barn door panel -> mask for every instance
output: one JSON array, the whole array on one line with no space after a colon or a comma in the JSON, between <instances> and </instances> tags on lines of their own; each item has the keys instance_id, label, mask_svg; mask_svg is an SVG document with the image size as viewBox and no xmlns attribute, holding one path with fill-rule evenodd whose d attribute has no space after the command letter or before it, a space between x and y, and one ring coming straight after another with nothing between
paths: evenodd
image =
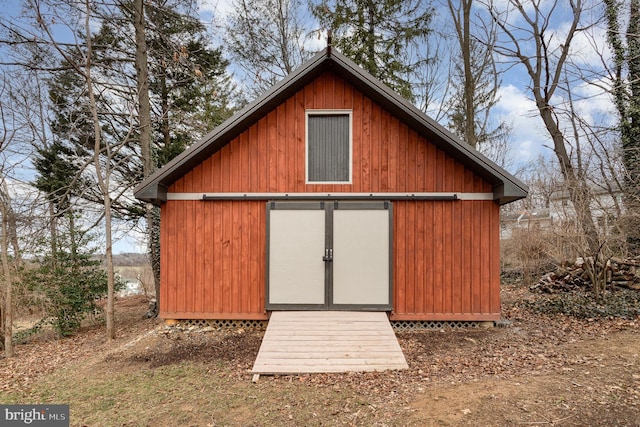
<instances>
[{"instance_id":1,"label":"barn door panel","mask_svg":"<svg viewBox=\"0 0 640 427\"><path fill-rule=\"evenodd\" d=\"M310 305L324 305L326 300L325 289L325 265L320 256L325 248L325 211L302 204L291 206L287 209L270 210L269 219L268 306L275 306L281 304ZM292 209L297 207L307 209Z\"/></svg>"},{"instance_id":2,"label":"barn door panel","mask_svg":"<svg viewBox=\"0 0 640 427\"><path fill-rule=\"evenodd\" d=\"M389 244L389 211L384 209L358 210L345 209L341 207L333 212L333 281L332 288L334 305L390 305Z\"/></svg>"}]
</instances>

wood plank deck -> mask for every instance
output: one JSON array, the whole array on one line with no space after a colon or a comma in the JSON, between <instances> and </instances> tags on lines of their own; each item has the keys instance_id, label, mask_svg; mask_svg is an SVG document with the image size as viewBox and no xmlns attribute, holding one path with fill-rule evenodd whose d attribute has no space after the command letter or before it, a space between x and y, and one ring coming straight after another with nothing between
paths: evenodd
<instances>
[{"instance_id":1,"label":"wood plank deck","mask_svg":"<svg viewBox=\"0 0 640 427\"><path fill-rule=\"evenodd\" d=\"M305 311L272 312L258 355L251 371L255 374L292 374L315 373L333 373L355 371L380 371L394 369L408 369L407 363L386 314L382 312Z\"/></svg>"}]
</instances>

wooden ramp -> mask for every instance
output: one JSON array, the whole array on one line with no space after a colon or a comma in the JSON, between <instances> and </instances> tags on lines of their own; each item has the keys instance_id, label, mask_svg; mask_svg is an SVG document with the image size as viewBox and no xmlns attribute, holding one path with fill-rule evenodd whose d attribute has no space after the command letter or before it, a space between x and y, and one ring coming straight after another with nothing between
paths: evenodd
<instances>
[{"instance_id":1,"label":"wooden ramp","mask_svg":"<svg viewBox=\"0 0 640 427\"><path fill-rule=\"evenodd\" d=\"M281 374L332 373L354 371L380 371L394 369L408 369L407 363L386 314L381 312L306 311L272 312L252 373L257 374Z\"/></svg>"}]
</instances>

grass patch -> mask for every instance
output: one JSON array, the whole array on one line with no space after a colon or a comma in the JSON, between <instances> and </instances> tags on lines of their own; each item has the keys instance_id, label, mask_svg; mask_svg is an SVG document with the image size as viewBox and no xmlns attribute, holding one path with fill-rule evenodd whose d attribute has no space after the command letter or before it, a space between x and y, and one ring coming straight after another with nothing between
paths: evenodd
<instances>
[{"instance_id":1,"label":"grass patch","mask_svg":"<svg viewBox=\"0 0 640 427\"><path fill-rule=\"evenodd\" d=\"M331 384L309 384L299 377L262 377L257 384L252 384L249 372L241 378L230 365L222 368L197 362L188 362L148 369L128 369L119 372L118 366L87 369L80 382L77 370L66 368L47 375L37 383L37 387L26 393L5 393L0 398L1 403L58 403L70 405L71 421L73 426L131 426L188 425L192 426L221 425L251 425L270 426L293 425L319 425L351 423L357 418L358 423L375 424L375 407L366 405L361 395L352 387L335 387Z\"/></svg>"}]
</instances>

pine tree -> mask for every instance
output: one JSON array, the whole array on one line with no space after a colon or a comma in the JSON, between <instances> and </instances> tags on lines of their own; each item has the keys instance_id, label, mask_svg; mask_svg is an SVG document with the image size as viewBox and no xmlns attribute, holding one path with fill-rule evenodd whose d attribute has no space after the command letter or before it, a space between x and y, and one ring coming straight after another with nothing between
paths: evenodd
<instances>
[{"instance_id":1,"label":"pine tree","mask_svg":"<svg viewBox=\"0 0 640 427\"><path fill-rule=\"evenodd\" d=\"M311 10L325 30L331 30L334 45L344 54L407 99L414 100L411 81L414 72L427 58L411 55L426 39L431 30L432 9L420 0L384 0L380 1L364 0L323 0Z\"/></svg>"}]
</instances>

